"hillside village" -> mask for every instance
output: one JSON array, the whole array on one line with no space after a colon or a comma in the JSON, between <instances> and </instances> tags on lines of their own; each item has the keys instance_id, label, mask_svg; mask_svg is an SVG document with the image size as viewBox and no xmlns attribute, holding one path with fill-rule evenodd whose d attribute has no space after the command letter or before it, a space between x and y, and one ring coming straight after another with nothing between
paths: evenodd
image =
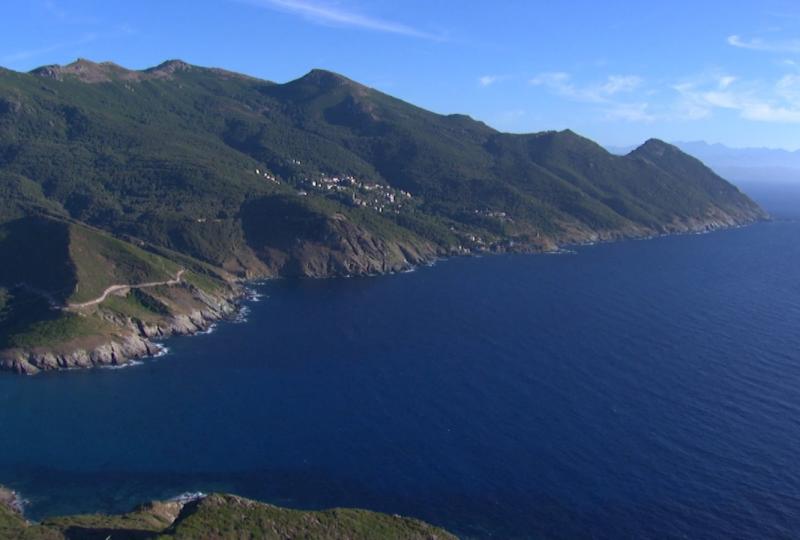
<instances>
[{"instance_id":1,"label":"hillside village","mask_svg":"<svg viewBox=\"0 0 800 540\"><path fill-rule=\"evenodd\" d=\"M350 206L366 208L373 210L379 213L392 212L399 214L402 209L412 204L413 198L412 193L402 190L395 189L387 185L361 180L352 175L346 174L330 175L322 172L312 178L302 176L296 185L298 195L305 196L312 192L337 200ZM255 174L272 183L280 184L278 178L267 169L255 168ZM301 164L294 159L293 164Z\"/></svg>"}]
</instances>

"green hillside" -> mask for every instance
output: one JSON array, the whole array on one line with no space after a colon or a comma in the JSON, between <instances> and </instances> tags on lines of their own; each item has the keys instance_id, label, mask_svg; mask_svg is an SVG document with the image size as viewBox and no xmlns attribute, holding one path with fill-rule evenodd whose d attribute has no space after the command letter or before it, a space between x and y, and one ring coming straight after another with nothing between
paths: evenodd
<instances>
[{"instance_id":1,"label":"green hillside","mask_svg":"<svg viewBox=\"0 0 800 540\"><path fill-rule=\"evenodd\" d=\"M642 226L657 230L675 218L702 217L712 208L752 218L760 215L756 206L709 170L677 151L657 164L640 150L624 157L611 155L594 143L569 131L522 135L503 134L465 116L441 116L416 107L327 71L315 70L295 81L279 84L172 61L142 73L81 60L70 66L43 68L30 74L0 72L0 165L7 197L2 214L12 215L41 206L119 234L128 234L240 271L259 270L243 232L242 209L254 200L276 196L295 196L302 189L309 199L325 198L327 215L339 212L348 217L355 205L380 212L374 224L395 223L444 250L476 234L492 242L519 236L522 241L542 234L566 240L574 230L631 231ZM371 188L371 193L348 184L325 181L347 177ZM294 205L293 211L303 216L308 205Z\"/></svg>"},{"instance_id":2,"label":"green hillside","mask_svg":"<svg viewBox=\"0 0 800 540\"><path fill-rule=\"evenodd\" d=\"M0 336L8 343L8 321L24 326L56 317L47 306L87 302L113 284L169 280L181 268L194 268L185 278L197 286L219 290L230 277L353 275L395 271L444 255L481 251L546 250L565 244L718 228L765 218L756 204L697 160L656 139L625 156L612 155L593 142L569 131L517 135L502 133L464 115L443 116L427 111L330 72L316 69L298 80L280 84L173 60L144 71L132 71L113 64L80 60L67 66L47 66L26 74L0 69L0 248L5 263L0 271L0 319ZM143 304L159 306L174 314L177 307L164 298L151 302L132 298L109 300L139 313Z\"/></svg>"}]
</instances>

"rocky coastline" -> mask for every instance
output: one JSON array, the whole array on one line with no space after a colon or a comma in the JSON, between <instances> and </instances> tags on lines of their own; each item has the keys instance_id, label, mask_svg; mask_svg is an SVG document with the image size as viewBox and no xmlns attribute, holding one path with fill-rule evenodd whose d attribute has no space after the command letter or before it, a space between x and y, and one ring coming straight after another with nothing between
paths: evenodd
<instances>
[{"instance_id":1,"label":"rocky coastline","mask_svg":"<svg viewBox=\"0 0 800 540\"><path fill-rule=\"evenodd\" d=\"M102 317L120 330L102 343L85 346L67 344L57 348L40 347L29 349L10 349L0 352L0 371L9 371L30 376L47 371L104 367L123 367L145 358L159 356L167 351L159 341L173 336L189 336L207 331L218 321L234 318L242 308L242 301L249 295L246 282L234 284L225 294L211 295L197 288L192 288L192 296L204 307L170 315L159 322L151 323L132 318L120 318L105 312ZM703 219L676 220L657 229L640 227L623 230L602 231L580 230L568 231L560 237L534 243L509 240L486 246L463 247L447 250L431 251L401 265L396 264L377 266L370 259L370 264L360 264L356 261L348 268L338 264L329 268L316 267L314 271L302 277L319 279L355 275L373 276L409 270L447 257L515 253L568 253L570 247L634 239L647 239L672 235L705 233L744 226L767 219L759 215L732 216L727 214L712 214Z\"/></svg>"}]
</instances>

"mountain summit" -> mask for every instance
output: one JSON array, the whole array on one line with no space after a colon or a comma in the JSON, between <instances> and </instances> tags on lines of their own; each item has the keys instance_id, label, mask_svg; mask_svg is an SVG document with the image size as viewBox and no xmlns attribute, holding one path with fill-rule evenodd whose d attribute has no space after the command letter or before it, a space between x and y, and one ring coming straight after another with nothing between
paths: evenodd
<instances>
[{"instance_id":1,"label":"mountain summit","mask_svg":"<svg viewBox=\"0 0 800 540\"><path fill-rule=\"evenodd\" d=\"M80 57L74 62L63 66L59 65L52 65L44 66L31 70L29 74L61 81L71 79L86 83L105 83L115 81L139 81L153 78L166 77L173 75L177 71L184 71L192 69L191 65L179 60L168 60L154 67L139 71L126 69L112 62L103 62L97 63Z\"/></svg>"}]
</instances>

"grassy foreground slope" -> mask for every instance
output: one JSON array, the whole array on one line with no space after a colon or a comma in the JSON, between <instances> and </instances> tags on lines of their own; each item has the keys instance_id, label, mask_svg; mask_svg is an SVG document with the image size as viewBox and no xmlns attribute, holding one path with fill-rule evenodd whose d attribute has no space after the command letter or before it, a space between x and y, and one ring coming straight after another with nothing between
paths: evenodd
<instances>
[{"instance_id":1,"label":"grassy foreground slope","mask_svg":"<svg viewBox=\"0 0 800 540\"><path fill-rule=\"evenodd\" d=\"M187 503L173 501L148 503L124 515L85 515L50 518L38 524L28 523L19 513L2 501L3 492L0 487L0 537L9 539L44 540L100 539L129 540L161 539L218 540L250 538L268 539L307 538L330 539L393 539L426 540L451 539L456 537L443 530L414 519L354 509L337 509L322 511L301 511L282 508L230 495L215 494Z\"/></svg>"}]
</instances>

